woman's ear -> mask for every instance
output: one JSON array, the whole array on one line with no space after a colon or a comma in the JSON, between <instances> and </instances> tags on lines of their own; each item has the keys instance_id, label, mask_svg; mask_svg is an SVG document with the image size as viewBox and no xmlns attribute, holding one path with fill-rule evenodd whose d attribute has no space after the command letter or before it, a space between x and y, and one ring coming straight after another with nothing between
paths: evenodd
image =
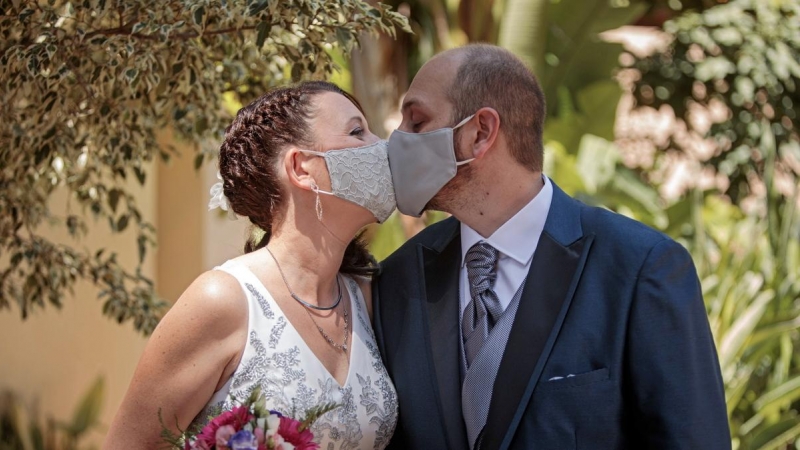
<instances>
[{"instance_id":1,"label":"woman's ear","mask_svg":"<svg viewBox=\"0 0 800 450\"><path fill-rule=\"evenodd\" d=\"M312 190L317 184L312 173L312 160L314 156L305 154L293 148L286 151L283 160L283 165L288 179L291 184L302 189Z\"/></svg>"},{"instance_id":2,"label":"woman's ear","mask_svg":"<svg viewBox=\"0 0 800 450\"><path fill-rule=\"evenodd\" d=\"M478 110L475 114L475 118L471 121L476 128L474 140L471 144L472 148L472 157L479 159L486 155L488 151L492 149L498 137L500 126L500 118L498 112L494 109L489 107L485 107Z\"/></svg>"}]
</instances>

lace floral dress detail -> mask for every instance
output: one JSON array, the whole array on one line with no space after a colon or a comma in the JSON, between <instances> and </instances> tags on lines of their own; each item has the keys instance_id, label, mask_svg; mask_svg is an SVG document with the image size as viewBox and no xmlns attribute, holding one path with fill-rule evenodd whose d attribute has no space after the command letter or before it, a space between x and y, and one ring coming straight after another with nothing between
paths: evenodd
<instances>
[{"instance_id":1,"label":"lace floral dress detail","mask_svg":"<svg viewBox=\"0 0 800 450\"><path fill-rule=\"evenodd\" d=\"M351 310L354 314L349 372L344 385L340 386L309 348L256 276L246 266L230 261L217 268L234 276L242 285L249 304L248 339L241 362L225 386L216 392L204 410L195 420L195 424L203 422L213 408L229 406L233 398L245 399L256 386L260 386L268 401L267 407L298 417L311 407L326 402L339 402L342 406L322 416L311 428L322 450L383 449L388 444L397 422L398 404L395 389L381 361L360 289L353 279L343 276L351 301Z\"/></svg>"}]
</instances>

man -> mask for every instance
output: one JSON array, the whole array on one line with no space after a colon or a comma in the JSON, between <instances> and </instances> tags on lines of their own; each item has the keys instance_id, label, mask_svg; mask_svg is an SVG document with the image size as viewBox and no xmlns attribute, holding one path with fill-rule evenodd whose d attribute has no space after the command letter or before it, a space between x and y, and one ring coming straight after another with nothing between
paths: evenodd
<instances>
[{"instance_id":1,"label":"man","mask_svg":"<svg viewBox=\"0 0 800 450\"><path fill-rule=\"evenodd\" d=\"M695 269L687 251L666 236L618 214L577 203L542 174L544 97L533 75L508 51L480 44L447 51L425 64L414 79L402 106L403 122L388 144L399 210L417 216L426 208L449 212L454 216L425 229L382 263L383 272L375 287L375 330L382 355L399 394L400 420L392 443L395 448L426 449L730 449L723 384Z\"/></svg>"}]
</instances>

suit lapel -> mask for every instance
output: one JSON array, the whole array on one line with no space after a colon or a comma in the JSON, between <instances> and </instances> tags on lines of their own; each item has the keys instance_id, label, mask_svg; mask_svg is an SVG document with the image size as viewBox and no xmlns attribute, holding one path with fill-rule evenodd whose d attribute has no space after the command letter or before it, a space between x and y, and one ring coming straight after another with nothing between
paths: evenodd
<instances>
[{"instance_id":1,"label":"suit lapel","mask_svg":"<svg viewBox=\"0 0 800 450\"><path fill-rule=\"evenodd\" d=\"M438 406L443 428L446 432L449 448L454 449L467 448L466 433L461 412L461 407L458 316L459 312L459 274L461 255L459 232L459 222L452 220L453 231L444 234L445 238L431 248L420 245L419 250L420 261L425 275L425 305L428 315L428 330L431 362L435 370L433 376L439 400Z\"/></svg>"},{"instance_id":2,"label":"suit lapel","mask_svg":"<svg viewBox=\"0 0 800 450\"><path fill-rule=\"evenodd\" d=\"M580 212L578 204L554 185L553 199L544 232L541 236L525 284L519 306L496 378L486 426L478 440L480 450L504 449L508 447L527 405L563 323L577 285L594 236L583 236L580 225Z\"/></svg>"}]
</instances>

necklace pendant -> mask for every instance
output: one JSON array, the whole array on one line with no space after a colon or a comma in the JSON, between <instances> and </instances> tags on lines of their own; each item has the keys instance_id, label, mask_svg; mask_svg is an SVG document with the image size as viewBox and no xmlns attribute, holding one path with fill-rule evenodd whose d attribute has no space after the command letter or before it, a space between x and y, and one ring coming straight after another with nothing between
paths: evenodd
<instances>
[{"instance_id":1,"label":"necklace pendant","mask_svg":"<svg viewBox=\"0 0 800 450\"><path fill-rule=\"evenodd\" d=\"M348 349L348 345L346 344L344 344L340 347L342 347L342 350L346 352Z\"/></svg>"}]
</instances>

